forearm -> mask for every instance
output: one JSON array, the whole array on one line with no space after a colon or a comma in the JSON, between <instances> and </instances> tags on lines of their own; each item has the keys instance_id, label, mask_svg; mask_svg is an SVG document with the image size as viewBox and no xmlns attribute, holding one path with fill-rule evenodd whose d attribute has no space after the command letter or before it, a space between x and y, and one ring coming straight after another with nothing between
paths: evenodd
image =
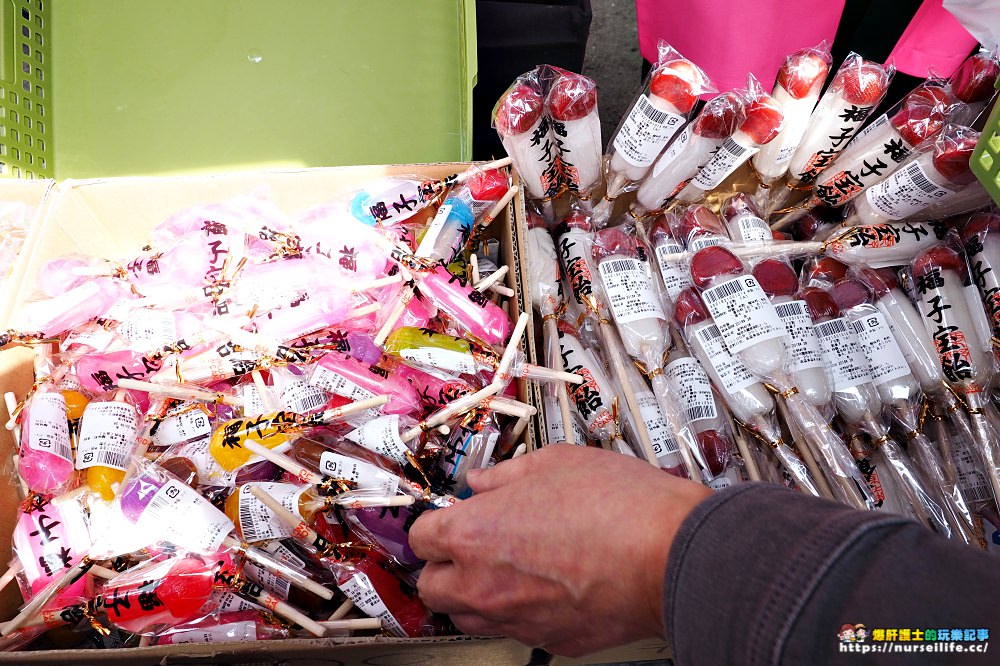
<instances>
[{"instance_id":1,"label":"forearm","mask_svg":"<svg viewBox=\"0 0 1000 666\"><path fill-rule=\"evenodd\" d=\"M989 556L966 546L951 543L898 516L855 511L843 505L794 494L778 486L737 486L703 502L683 523L671 549L664 591L666 634L679 664L738 663L745 665L834 661L838 654L836 634L842 624L864 622L870 627L989 627L998 614L989 598L1000 585L1000 570Z\"/></svg>"}]
</instances>

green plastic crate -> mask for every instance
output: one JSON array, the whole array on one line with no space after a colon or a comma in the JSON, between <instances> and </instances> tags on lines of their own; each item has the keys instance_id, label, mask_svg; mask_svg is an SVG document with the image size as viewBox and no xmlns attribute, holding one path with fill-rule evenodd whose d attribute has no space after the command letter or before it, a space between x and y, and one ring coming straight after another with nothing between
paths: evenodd
<instances>
[{"instance_id":1,"label":"green plastic crate","mask_svg":"<svg viewBox=\"0 0 1000 666\"><path fill-rule=\"evenodd\" d=\"M70 178L211 172L270 168L456 161L471 159L471 94L476 75L475 0L295 0L0 0L0 173L5 176Z\"/></svg>"},{"instance_id":2,"label":"green plastic crate","mask_svg":"<svg viewBox=\"0 0 1000 666\"><path fill-rule=\"evenodd\" d=\"M973 153L970 164L972 170L996 203L1000 204L1000 101L997 101L984 128L980 139ZM1000 79L996 85L1000 89Z\"/></svg>"}]
</instances>

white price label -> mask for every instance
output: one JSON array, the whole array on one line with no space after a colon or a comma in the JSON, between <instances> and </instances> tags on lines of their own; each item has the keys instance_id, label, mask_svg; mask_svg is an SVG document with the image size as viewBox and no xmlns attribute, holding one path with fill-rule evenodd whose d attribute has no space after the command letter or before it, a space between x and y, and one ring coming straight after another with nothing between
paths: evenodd
<instances>
[{"instance_id":1,"label":"white price label","mask_svg":"<svg viewBox=\"0 0 1000 666\"><path fill-rule=\"evenodd\" d=\"M98 352L106 351L111 344L116 340L116 335L102 326L96 325L89 325L81 329L78 329L70 333L66 338L63 344L64 348L71 349L76 346L86 346Z\"/></svg>"},{"instance_id":2,"label":"white price label","mask_svg":"<svg viewBox=\"0 0 1000 666\"><path fill-rule=\"evenodd\" d=\"M118 333L132 344L134 349L145 350L154 350L175 342L178 338L175 318L172 313L142 309L136 309L127 315L126 319L117 329Z\"/></svg>"},{"instance_id":3,"label":"white price label","mask_svg":"<svg viewBox=\"0 0 1000 666\"><path fill-rule=\"evenodd\" d=\"M316 366L309 383L331 393L356 401L362 400L374 397L374 393L360 386L338 373L322 366Z\"/></svg>"},{"instance_id":4,"label":"white price label","mask_svg":"<svg viewBox=\"0 0 1000 666\"><path fill-rule=\"evenodd\" d=\"M346 435L346 439L365 448L387 457L403 465L408 461L406 455L410 450L403 441L400 435L400 419L398 414L380 416L367 422Z\"/></svg>"},{"instance_id":5,"label":"white price label","mask_svg":"<svg viewBox=\"0 0 1000 666\"><path fill-rule=\"evenodd\" d=\"M415 254L415 256L424 258L432 256L436 242L441 233L450 214L452 207L452 203L444 203L438 210L432 221L428 226Z\"/></svg>"},{"instance_id":6,"label":"white price label","mask_svg":"<svg viewBox=\"0 0 1000 666\"><path fill-rule=\"evenodd\" d=\"M735 232L734 236L739 236L734 239L746 243L754 243L771 242L773 238L771 230L768 224L762 219L754 215L740 215L730 222Z\"/></svg>"},{"instance_id":7,"label":"white price label","mask_svg":"<svg viewBox=\"0 0 1000 666\"><path fill-rule=\"evenodd\" d=\"M251 487L257 487L278 501L293 515L299 515L299 502L305 488L293 484L264 482L248 482L239 488L238 511L241 533L245 541L250 542L284 538L291 535L292 529L249 491Z\"/></svg>"},{"instance_id":8,"label":"white price label","mask_svg":"<svg viewBox=\"0 0 1000 666\"><path fill-rule=\"evenodd\" d=\"M215 590L212 594L209 601L216 607L220 613L251 611L267 611L264 607L244 599L229 590Z\"/></svg>"},{"instance_id":9,"label":"white price label","mask_svg":"<svg viewBox=\"0 0 1000 666\"><path fill-rule=\"evenodd\" d=\"M652 178L656 178L661 173L681 154L689 142L692 134L691 125L687 124L684 128L670 144L661 156L657 159L652 172Z\"/></svg>"},{"instance_id":10,"label":"white price label","mask_svg":"<svg viewBox=\"0 0 1000 666\"><path fill-rule=\"evenodd\" d=\"M263 414L267 411L264 405L263 399L257 387L253 384L245 384L242 390L242 395L244 403L243 412L244 416L258 416Z\"/></svg>"},{"instance_id":11,"label":"white price label","mask_svg":"<svg viewBox=\"0 0 1000 666\"><path fill-rule=\"evenodd\" d=\"M726 245L730 244L730 239L714 233L708 232L698 233L689 243L688 249L691 253L695 253L707 247Z\"/></svg>"},{"instance_id":12,"label":"white price label","mask_svg":"<svg viewBox=\"0 0 1000 666\"><path fill-rule=\"evenodd\" d=\"M752 275L744 275L718 284L704 291L702 297L731 353L736 354L762 341L783 337L785 333L785 329L774 307L757 281Z\"/></svg>"},{"instance_id":13,"label":"white price label","mask_svg":"<svg viewBox=\"0 0 1000 666\"><path fill-rule=\"evenodd\" d=\"M475 374L478 369L472 354L458 351L434 347L417 347L400 350L400 356L404 359L422 367L430 367L456 374Z\"/></svg>"},{"instance_id":14,"label":"white price label","mask_svg":"<svg viewBox=\"0 0 1000 666\"><path fill-rule=\"evenodd\" d=\"M196 406L180 413L167 417L157 424L151 438L154 445L165 447L210 437L212 432L211 424L208 416Z\"/></svg>"},{"instance_id":15,"label":"white price label","mask_svg":"<svg viewBox=\"0 0 1000 666\"><path fill-rule=\"evenodd\" d=\"M853 321L854 330L870 364L872 381L877 385L911 374L905 358L889 327L881 313L873 310Z\"/></svg>"},{"instance_id":16,"label":"white price label","mask_svg":"<svg viewBox=\"0 0 1000 666\"><path fill-rule=\"evenodd\" d=\"M699 329L695 332L695 336L702 346L708 359L724 390L729 394L733 394L759 381L758 377L749 371L741 359L731 354L727 348L719 330L714 323Z\"/></svg>"},{"instance_id":17,"label":"white price label","mask_svg":"<svg viewBox=\"0 0 1000 666\"><path fill-rule=\"evenodd\" d=\"M812 324L811 318L808 312L806 302L801 300L776 304L775 308L785 328L787 335L783 340L787 358L789 372L797 372L807 369L824 367L820 343Z\"/></svg>"},{"instance_id":18,"label":"white price label","mask_svg":"<svg viewBox=\"0 0 1000 666\"><path fill-rule=\"evenodd\" d=\"M383 623L383 627L396 637L403 638L407 637L406 632L393 616L375 589L367 575L359 572L343 583L338 583L338 587L347 597L351 599L358 608L368 616L381 619Z\"/></svg>"},{"instance_id":19,"label":"white price label","mask_svg":"<svg viewBox=\"0 0 1000 666\"><path fill-rule=\"evenodd\" d=\"M668 256L684 252L683 248L675 242L670 241L658 245L655 251L663 283L669 298L674 302L684 289L692 286L688 270L681 261L664 259Z\"/></svg>"},{"instance_id":20,"label":"white price label","mask_svg":"<svg viewBox=\"0 0 1000 666\"><path fill-rule=\"evenodd\" d=\"M28 435L24 440L29 449L50 453L68 461L72 461L72 457L65 399L61 393L48 392L36 394L27 413L27 424L26 431Z\"/></svg>"},{"instance_id":21,"label":"white price label","mask_svg":"<svg viewBox=\"0 0 1000 666\"><path fill-rule=\"evenodd\" d=\"M137 411L130 404L122 402L105 402L103 403L91 403L86 407L81 422L79 443L77 449L76 468L81 470L96 466L108 467L125 471L129 455L136 444L139 426Z\"/></svg>"},{"instance_id":22,"label":"white price label","mask_svg":"<svg viewBox=\"0 0 1000 666\"><path fill-rule=\"evenodd\" d=\"M703 420L715 420L718 415L710 380L699 362L694 357L681 357L666 365L664 374L669 384L671 391L675 393L684 410L684 416L687 421L692 422Z\"/></svg>"},{"instance_id":23,"label":"white price label","mask_svg":"<svg viewBox=\"0 0 1000 666\"><path fill-rule=\"evenodd\" d=\"M627 324L640 319L651 318L666 319L652 288L647 270L647 265L635 258L619 257L620 258L601 261L598 266L610 307L617 323Z\"/></svg>"},{"instance_id":24,"label":"white price label","mask_svg":"<svg viewBox=\"0 0 1000 666\"><path fill-rule=\"evenodd\" d=\"M865 195L869 204L881 215L892 220L899 220L910 216L952 194L953 190L936 182L929 177L919 159L910 163L910 165L894 173L890 177L866 190Z\"/></svg>"},{"instance_id":25,"label":"white price label","mask_svg":"<svg viewBox=\"0 0 1000 666\"><path fill-rule=\"evenodd\" d=\"M630 110L613 142L614 150L627 162L636 167L646 167L652 164L663 148L684 122L683 116L657 108L647 95L639 95L636 103Z\"/></svg>"},{"instance_id":26,"label":"white price label","mask_svg":"<svg viewBox=\"0 0 1000 666\"><path fill-rule=\"evenodd\" d=\"M820 342L824 362L829 374L834 391L842 391L872 381L869 363L854 331L844 318L838 318L819 323L814 327Z\"/></svg>"},{"instance_id":27,"label":"white price label","mask_svg":"<svg viewBox=\"0 0 1000 666\"><path fill-rule=\"evenodd\" d=\"M703 167L691 182L697 187L704 190L710 190L716 187L721 183L741 165L759 151L759 147L745 147L729 137L725 140L711 160Z\"/></svg>"},{"instance_id":28,"label":"white price label","mask_svg":"<svg viewBox=\"0 0 1000 666\"><path fill-rule=\"evenodd\" d=\"M370 463L332 452L328 451L321 454L320 467L321 473L334 478L345 479L356 483L359 490L376 490L385 495L394 495L397 491L399 479L395 475L385 471Z\"/></svg>"},{"instance_id":29,"label":"white price label","mask_svg":"<svg viewBox=\"0 0 1000 666\"><path fill-rule=\"evenodd\" d=\"M656 399L655 395L649 391L640 391L635 394L640 413L652 441L654 454L658 459L667 455L677 452L679 447Z\"/></svg>"},{"instance_id":30,"label":"white price label","mask_svg":"<svg viewBox=\"0 0 1000 666\"><path fill-rule=\"evenodd\" d=\"M191 551L202 553L214 553L220 549L224 540L236 528L229 518L193 489L176 479L170 479L157 491L139 517L136 526L145 533Z\"/></svg>"}]
</instances>

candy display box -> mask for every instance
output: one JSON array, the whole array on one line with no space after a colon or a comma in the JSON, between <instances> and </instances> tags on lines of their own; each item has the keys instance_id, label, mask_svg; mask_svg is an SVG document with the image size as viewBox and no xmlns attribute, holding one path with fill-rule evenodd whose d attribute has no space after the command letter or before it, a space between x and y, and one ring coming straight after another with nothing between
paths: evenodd
<instances>
[{"instance_id":1,"label":"candy display box","mask_svg":"<svg viewBox=\"0 0 1000 666\"><path fill-rule=\"evenodd\" d=\"M13 309L30 297L39 268L49 259L70 251L109 257L127 256L146 243L148 230L167 216L190 205L221 201L238 194L263 189L278 206L290 212L306 209L380 176L409 174L440 178L464 170L466 164L434 164L351 167L222 174L208 176L119 178L62 182L51 189L41 217L30 233L18 263L19 288L9 301ZM529 664L533 651L511 640L459 637L404 639L378 638L304 639L236 644L181 645L99 651L66 650L0 653L0 663L77 664L103 663L160 664L296 663L301 664L473 664ZM523 201L519 195L490 228L490 234L500 241L500 259L513 268L508 283L516 291L509 308L525 307L523 277L526 268L520 248L525 227ZM21 399L32 384L32 353L25 348L11 348L0 352L0 392L12 391ZM665 647L662 641L650 641L576 660L555 659L556 664L598 664L629 660L663 659ZM0 495L0 535L10 535L18 501L13 485ZM21 602L13 584L0 596L0 618L12 618ZM0 427L0 461L10 461L14 443L10 433ZM531 449L535 447L537 434L529 427L522 438ZM520 400L532 401L524 381L517 386ZM535 359L529 335L528 356ZM0 555L0 562L9 559L9 555Z\"/></svg>"},{"instance_id":2,"label":"candy display box","mask_svg":"<svg viewBox=\"0 0 1000 666\"><path fill-rule=\"evenodd\" d=\"M77 178L470 159L472 138L472 93L477 71L475 0L329 2L317 0L277 3L270 0L86 0L7 0L0 5L0 175L28 178Z\"/></svg>"}]
</instances>

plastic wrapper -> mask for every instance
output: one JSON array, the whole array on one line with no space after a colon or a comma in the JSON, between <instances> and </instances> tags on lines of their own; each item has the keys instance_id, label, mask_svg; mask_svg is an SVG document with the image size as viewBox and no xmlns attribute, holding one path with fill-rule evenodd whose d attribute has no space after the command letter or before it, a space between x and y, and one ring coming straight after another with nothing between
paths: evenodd
<instances>
[{"instance_id":1,"label":"plastic wrapper","mask_svg":"<svg viewBox=\"0 0 1000 666\"><path fill-rule=\"evenodd\" d=\"M826 169L847 145L882 100L888 88L895 70L864 59L852 52L840 66L831 83L813 111L804 135L788 163L785 187L772 187L766 212L771 213L787 205L796 188L810 184Z\"/></svg>"},{"instance_id":2,"label":"plastic wrapper","mask_svg":"<svg viewBox=\"0 0 1000 666\"><path fill-rule=\"evenodd\" d=\"M783 339L786 335L785 327L772 304L756 279L732 253L721 247L710 247L698 252L691 260L692 282L700 292L706 308L717 325L719 333L731 353L743 361L749 371L768 380L782 398L788 411L802 435L804 447L814 450L817 460L835 483L837 495L846 502L864 508L869 499L857 469L851 461L849 451L812 403L800 393L787 369L787 359Z\"/></svg>"},{"instance_id":3,"label":"plastic wrapper","mask_svg":"<svg viewBox=\"0 0 1000 666\"><path fill-rule=\"evenodd\" d=\"M679 216L669 217L675 237L682 242L689 253L694 253L706 247L717 245L728 245L731 240L724 224L717 214L706 206L699 204L694 204L678 210Z\"/></svg>"},{"instance_id":4,"label":"plastic wrapper","mask_svg":"<svg viewBox=\"0 0 1000 666\"><path fill-rule=\"evenodd\" d=\"M676 135L691 116L700 95L713 91L708 77L696 64L686 59L662 40L658 46L657 62L640 92L636 97L611 140L608 151L610 156L606 168L606 198L609 202L624 192L633 189L650 171L651 167L670 140ZM595 213L601 223L606 222L611 210L607 204Z\"/></svg>"},{"instance_id":5,"label":"plastic wrapper","mask_svg":"<svg viewBox=\"0 0 1000 666\"><path fill-rule=\"evenodd\" d=\"M1000 496L1000 455L997 434L983 412L987 401L986 391L995 374L989 340L976 324L973 306L981 308L979 298L968 298L973 288L965 258L945 243L925 251L914 260L911 266L917 298L917 306L925 328L933 341L945 380L953 391L962 398L968 412L974 451L989 477L995 496Z\"/></svg>"},{"instance_id":6,"label":"plastic wrapper","mask_svg":"<svg viewBox=\"0 0 1000 666\"><path fill-rule=\"evenodd\" d=\"M683 248L674 235L673 228L679 228L680 222L676 213L670 212L654 218L651 223L643 226L643 234L646 239L646 244L655 258L662 289L663 303L672 315L674 304L682 291L691 285L689 271L684 261L668 259L667 257L683 252Z\"/></svg>"},{"instance_id":7,"label":"plastic wrapper","mask_svg":"<svg viewBox=\"0 0 1000 666\"><path fill-rule=\"evenodd\" d=\"M753 158L753 165L760 177L763 185L768 185L785 174L790 160L806 132L811 116L829 72L831 60L828 46L825 41L815 47L801 49L787 56L778 71L777 78L771 96L780 104L785 117L785 124L777 137L762 148Z\"/></svg>"},{"instance_id":8,"label":"plastic wrapper","mask_svg":"<svg viewBox=\"0 0 1000 666\"><path fill-rule=\"evenodd\" d=\"M746 117L746 105L743 95L736 91L731 91L719 95L708 101L695 119L681 130L658 158L637 190L636 199L630 210L633 216L639 217L650 211L660 210L707 164L728 138L732 136L743 123Z\"/></svg>"},{"instance_id":9,"label":"plastic wrapper","mask_svg":"<svg viewBox=\"0 0 1000 666\"><path fill-rule=\"evenodd\" d=\"M745 118L734 133L727 138L707 163L676 196L676 200L682 202L692 202L702 199L706 193L716 188L740 166L749 160L764 146L773 141L779 134L785 123L784 113L779 102L763 91L759 83L753 75L749 73L747 83L745 105Z\"/></svg>"},{"instance_id":10,"label":"plastic wrapper","mask_svg":"<svg viewBox=\"0 0 1000 666\"><path fill-rule=\"evenodd\" d=\"M932 149L910 159L888 178L865 191L865 196L855 199L849 220L855 224L872 224L907 218L933 204L942 204L975 181L975 176L970 170L969 161L980 136L979 132L960 125L946 125L935 140Z\"/></svg>"},{"instance_id":11,"label":"plastic wrapper","mask_svg":"<svg viewBox=\"0 0 1000 666\"><path fill-rule=\"evenodd\" d=\"M180 623L156 633L151 642L154 645L173 645L199 643L222 643L289 638L290 632L286 627L269 619L257 611L242 611L222 613Z\"/></svg>"},{"instance_id":12,"label":"plastic wrapper","mask_svg":"<svg viewBox=\"0 0 1000 666\"><path fill-rule=\"evenodd\" d=\"M722 203L721 214L731 239L736 243L747 245L761 244L766 245L774 242L773 233L765 220L761 211L750 195L743 193L736 193ZM754 264L757 258L752 255L743 258L749 264Z\"/></svg>"},{"instance_id":13,"label":"plastic wrapper","mask_svg":"<svg viewBox=\"0 0 1000 666\"><path fill-rule=\"evenodd\" d=\"M948 85L955 96L969 106L973 118L977 116L986 106L995 93L995 85L1000 72L997 52L980 51L966 59L956 70L948 80Z\"/></svg>"}]
</instances>

